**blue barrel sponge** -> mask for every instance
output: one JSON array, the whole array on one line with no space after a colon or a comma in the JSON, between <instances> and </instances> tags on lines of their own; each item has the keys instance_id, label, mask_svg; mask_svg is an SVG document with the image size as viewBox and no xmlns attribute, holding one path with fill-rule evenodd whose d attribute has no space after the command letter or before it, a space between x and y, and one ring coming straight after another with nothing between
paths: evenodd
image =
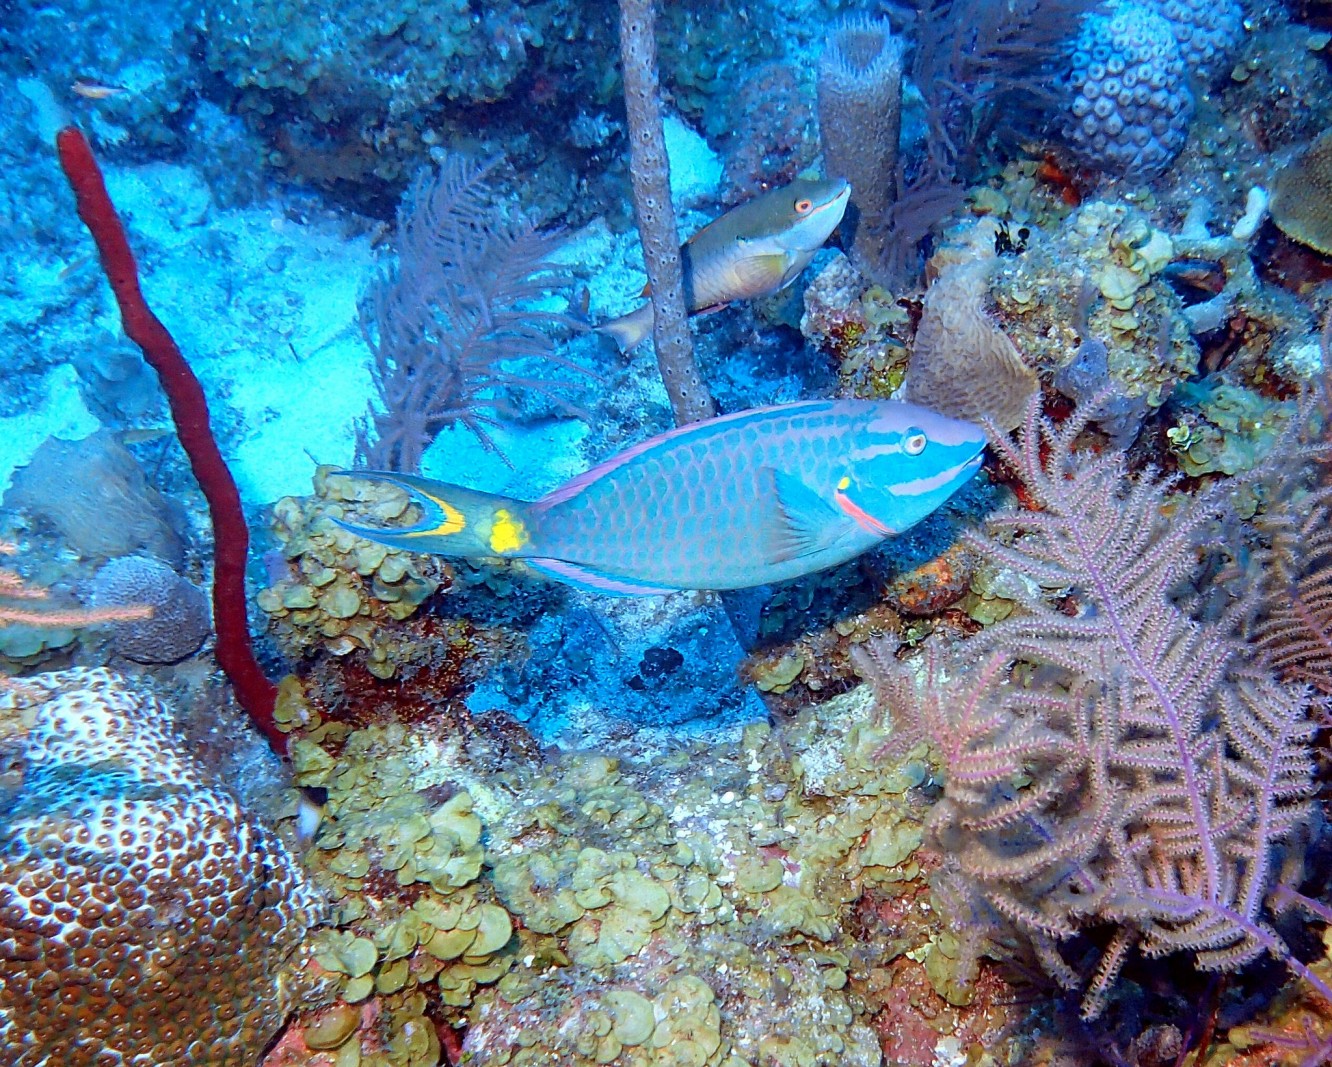
<instances>
[{"instance_id":1,"label":"blue barrel sponge","mask_svg":"<svg viewBox=\"0 0 1332 1067\"><path fill-rule=\"evenodd\" d=\"M888 20L851 16L830 29L817 71L817 108L827 177L847 179L851 187L851 199L842 224L853 263L862 274L873 277L882 271L886 217L896 198L897 155L901 124L902 42L892 34Z\"/></svg>"},{"instance_id":2,"label":"blue barrel sponge","mask_svg":"<svg viewBox=\"0 0 1332 1067\"><path fill-rule=\"evenodd\" d=\"M1162 173L1184 148L1195 103L1171 23L1154 10L1136 3L1120 2L1085 17L1069 58L1067 114L1064 129L1068 144L1083 163L1108 173L1148 180Z\"/></svg>"}]
</instances>

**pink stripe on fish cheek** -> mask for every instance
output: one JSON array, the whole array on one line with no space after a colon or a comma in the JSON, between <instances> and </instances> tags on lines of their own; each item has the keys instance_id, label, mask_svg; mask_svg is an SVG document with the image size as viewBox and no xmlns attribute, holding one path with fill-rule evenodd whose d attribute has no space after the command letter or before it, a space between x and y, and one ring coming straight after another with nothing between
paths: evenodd
<instances>
[{"instance_id":1,"label":"pink stripe on fish cheek","mask_svg":"<svg viewBox=\"0 0 1332 1067\"><path fill-rule=\"evenodd\" d=\"M854 503L842 491L837 491L834 495L835 500L839 507L860 526L867 531L881 537L893 535L897 532L870 515Z\"/></svg>"}]
</instances>

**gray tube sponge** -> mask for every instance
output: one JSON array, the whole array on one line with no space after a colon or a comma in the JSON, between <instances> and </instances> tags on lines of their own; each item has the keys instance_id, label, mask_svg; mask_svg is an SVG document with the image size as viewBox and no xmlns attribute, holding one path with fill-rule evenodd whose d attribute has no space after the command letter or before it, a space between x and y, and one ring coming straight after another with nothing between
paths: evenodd
<instances>
[{"instance_id":1,"label":"gray tube sponge","mask_svg":"<svg viewBox=\"0 0 1332 1067\"><path fill-rule=\"evenodd\" d=\"M630 137L632 193L650 286L654 344L658 365L678 426L712 417L715 413L715 404L704 383L695 360L688 323L678 231L670 194L669 171L661 114L655 33L655 0L620 0L620 40L625 99Z\"/></svg>"},{"instance_id":2,"label":"gray tube sponge","mask_svg":"<svg viewBox=\"0 0 1332 1067\"><path fill-rule=\"evenodd\" d=\"M852 262L861 273L873 278L882 273L888 214L896 198L897 159L901 122L902 42L892 34L888 21L852 16L835 25L829 33L817 72L818 115L827 176L847 178L851 185L851 200L842 224Z\"/></svg>"}]
</instances>

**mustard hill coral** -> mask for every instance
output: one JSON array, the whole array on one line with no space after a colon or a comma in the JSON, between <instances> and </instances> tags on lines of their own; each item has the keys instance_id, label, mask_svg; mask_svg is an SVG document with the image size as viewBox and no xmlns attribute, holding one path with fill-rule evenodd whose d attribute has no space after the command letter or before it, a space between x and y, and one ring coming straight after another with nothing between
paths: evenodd
<instances>
[{"instance_id":1,"label":"mustard hill coral","mask_svg":"<svg viewBox=\"0 0 1332 1067\"><path fill-rule=\"evenodd\" d=\"M354 505L357 516L382 524L401 517L410 505L405 494L391 487L339 477L333 467L323 466L315 473L313 498L283 498L274 507L274 529L287 564L287 573L258 595L259 606L270 615L278 641L291 656L303 657L322 649L341 657L358 649L366 652L369 669L379 677L391 677L396 669L394 644L398 637L384 628L413 614L422 602L450 580L449 566L437 557L412 555L361 540L336 526L332 518L350 514Z\"/></svg>"},{"instance_id":2,"label":"mustard hill coral","mask_svg":"<svg viewBox=\"0 0 1332 1067\"><path fill-rule=\"evenodd\" d=\"M342 1003L363 1008L360 1017L313 1012L297 1029L333 1029L339 1058L377 1067L432 1063L440 1048L430 1037L466 1025L462 1060L478 1067L524 1064L749 1067L760 1065L879 1067L883 1056L875 1030L892 997L887 968L914 976L921 988L911 1018L939 1038L960 1033L967 1048L996 1043L1003 1011L977 1016L957 968L957 947L932 926L921 879L923 815L906 793L930 772L918 761L886 766L879 757L885 730L874 722L867 689L802 714L778 738L767 725L751 724L738 743L686 747L640 763L596 754L567 754L542 761L530 751L497 762L478 734L464 742L423 722L299 737L291 748L300 783L328 790L327 819L311 855L317 878L337 899L336 927L316 937L317 960L342 978ZM869 950L851 933L867 922L885 923L896 901L904 917ZM332 1064L314 1057L274 1063Z\"/></svg>"},{"instance_id":3,"label":"mustard hill coral","mask_svg":"<svg viewBox=\"0 0 1332 1067\"><path fill-rule=\"evenodd\" d=\"M909 315L882 286L867 285L846 257L838 254L815 277L805 292L801 330L809 344L831 361L857 396L887 399L902 382L908 357Z\"/></svg>"},{"instance_id":4,"label":"mustard hill coral","mask_svg":"<svg viewBox=\"0 0 1332 1067\"><path fill-rule=\"evenodd\" d=\"M1175 241L1136 208L1124 203L1097 200L1084 203L1056 233L1035 233L1023 256L1002 258L990 285L1003 326L1028 361L1039 369L1055 370L1073 361L1080 343L1089 336L1106 344L1109 380L1119 395L1142 398L1148 407L1159 407L1176 382L1196 372L1199 350L1189 333L1181 302L1162 274L1175 255Z\"/></svg>"},{"instance_id":5,"label":"mustard hill coral","mask_svg":"<svg viewBox=\"0 0 1332 1067\"><path fill-rule=\"evenodd\" d=\"M32 678L0 699L0 722L21 751L23 783L17 796L0 815L5 843L0 859L0 1058L16 1067L56 1064L78 1067L124 1062L176 1067L205 1063L225 1067L251 1067L292 1006L292 956L323 908L282 841L246 813L167 735L165 708L105 670L78 670Z\"/></svg>"},{"instance_id":6,"label":"mustard hill coral","mask_svg":"<svg viewBox=\"0 0 1332 1067\"><path fill-rule=\"evenodd\" d=\"M353 1038L357 1025L340 1028L337 1045L353 1049L361 1067L427 1067L439 1063L440 1046L434 1022L426 1019L426 1000L455 1012L470 1005L478 985L493 983L513 966L519 949L510 913L496 903L494 891L482 878L482 824L470 793L456 786L457 740L446 747L424 743L397 725L359 730L348 738L335 760L316 742L300 738L290 747L298 783L328 789L324 824L307 859L318 881L328 889L335 903L337 927L315 937L315 961L341 978L342 1004L374 1003L378 1027Z\"/></svg>"}]
</instances>

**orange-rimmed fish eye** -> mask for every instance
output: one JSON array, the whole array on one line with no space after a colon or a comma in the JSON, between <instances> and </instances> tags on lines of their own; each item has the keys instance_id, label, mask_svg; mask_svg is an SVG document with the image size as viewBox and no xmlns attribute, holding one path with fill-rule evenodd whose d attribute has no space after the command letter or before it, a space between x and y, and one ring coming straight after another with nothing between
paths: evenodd
<instances>
[{"instance_id":1,"label":"orange-rimmed fish eye","mask_svg":"<svg viewBox=\"0 0 1332 1067\"><path fill-rule=\"evenodd\" d=\"M905 433L903 441L903 450L907 455L916 456L924 451L928 439L924 432L915 428L911 428Z\"/></svg>"},{"instance_id":2,"label":"orange-rimmed fish eye","mask_svg":"<svg viewBox=\"0 0 1332 1067\"><path fill-rule=\"evenodd\" d=\"M795 201L794 208L795 212L799 215L806 215L813 209L813 201L809 198L801 198Z\"/></svg>"}]
</instances>

